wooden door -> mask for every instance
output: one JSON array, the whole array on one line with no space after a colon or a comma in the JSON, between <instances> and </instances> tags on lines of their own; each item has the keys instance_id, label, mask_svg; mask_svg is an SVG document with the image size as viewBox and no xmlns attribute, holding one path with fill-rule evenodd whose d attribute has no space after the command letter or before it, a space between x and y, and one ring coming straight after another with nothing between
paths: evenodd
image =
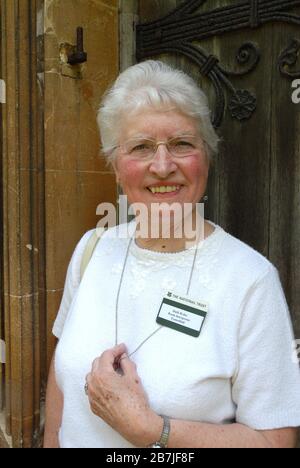
<instances>
[{"instance_id":1,"label":"wooden door","mask_svg":"<svg viewBox=\"0 0 300 468\"><path fill-rule=\"evenodd\" d=\"M138 61L150 58L160 59L181 68L192 75L209 96L214 122L222 139L220 151L211 170L206 208L206 217L218 223L232 234L254 247L273 262L279 270L292 315L296 338L300 338L300 114L300 103L292 99L292 94L300 76L300 1L216 0L139 0L136 11L138 18L136 50Z\"/></svg>"}]
</instances>

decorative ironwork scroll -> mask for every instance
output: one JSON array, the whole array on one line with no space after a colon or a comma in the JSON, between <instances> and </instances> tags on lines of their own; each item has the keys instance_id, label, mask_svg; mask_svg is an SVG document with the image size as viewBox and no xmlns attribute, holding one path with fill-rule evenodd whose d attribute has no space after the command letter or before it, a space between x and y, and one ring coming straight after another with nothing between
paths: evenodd
<instances>
[{"instance_id":1,"label":"decorative ironwork scroll","mask_svg":"<svg viewBox=\"0 0 300 468\"><path fill-rule=\"evenodd\" d=\"M299 55L300 51L300 40L294 39L289 45L282 53L279 58L278 62L278 66L281 73L283 75L290 78L300 78L300 71L288 71L287 68L291 66L296 65Z\"/></svg>"},{"instance_id":2,"label":"decorative ironwork scroll","mask_svg":"<svg viewBox=\"0 0 300 468\"><path fill-rule=\"evenodd\" d=\"M138 62L148 57L166 53L174 53L186 56L198 66L201 74L208 77L211 81L214 87L216 95L216 106L213 117L213 124L216 128L220 126L223 118L225 107L225 97L224 86L232 94L228 107L233 118L240 120L249 119L256 108L256 97L247 90L243 89L236 89L232 83L229 77L248 74L255 69L260 59L260 51L256 44L249 42L243 44L237 52L236 59L239 65L244 67L239 71L230 71L221 66L217 57L208 54L201 47L201 40L228 32L250 28L256 28L268 22L283 22L300 25L300 16L291 13L292 8L300 5L300 0L245 0L236 4L200 13L194 13L208 0L186 0L166 16L155 21L137 25L137 56ZM287 67L295 65L297 60L300 47L300 41L296 40L281 54L278 63L281 74L290 77L300 76L300 72L287 71ZM198 45L194 45L194 41L198 41Z\"/></svg>"}]
</instances>

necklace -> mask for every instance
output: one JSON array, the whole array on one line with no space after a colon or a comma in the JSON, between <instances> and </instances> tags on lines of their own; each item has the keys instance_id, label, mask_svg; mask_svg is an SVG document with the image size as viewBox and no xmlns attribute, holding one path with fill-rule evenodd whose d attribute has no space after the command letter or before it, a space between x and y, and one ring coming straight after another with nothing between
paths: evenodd
<instances>
[{"instance_id":1,"label":"necklace","mask_svg":"<svg viewBox=\"0 0 300 468\"><path fill-rule=\"evenodd\" d=\"M134 234L130 239L128 244L120 278L117 294L115 310L115 345L119 344L118 343L118 323L119 303L120 293L123 282L124 275L128 259L130 248L132 244L134 236ZM190 289L196 261L198 250L198 245L196 244L194 256L189 278L186 294L188 296ZM163 328L163 326L160 326L155 330L145 339L138 345L136 349L129 354L128 353L128 357L130 357L134 354L153 336ZM118 361L118 366L121 359Z\"/></svg>"}]
</instances>

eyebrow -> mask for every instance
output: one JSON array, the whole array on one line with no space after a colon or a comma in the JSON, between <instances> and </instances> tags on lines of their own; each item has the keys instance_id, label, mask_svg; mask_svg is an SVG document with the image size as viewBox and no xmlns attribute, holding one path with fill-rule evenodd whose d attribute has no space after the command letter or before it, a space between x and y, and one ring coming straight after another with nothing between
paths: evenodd
<instances>
[{"instance_id":1,"label":"eyebrow","mask_svg":"<svg viewBox=\"0 0 300 468\"><path fill-rule=\"evenodd\" d=\"M196 135L195 134L191 132L187 132L179 131L170 137L169 139L171 139L183 137L196 137ZM156 140L155 138L149 135L140 133L130 137L127 140L143 139Z\"/></svg>"}]
</instances>

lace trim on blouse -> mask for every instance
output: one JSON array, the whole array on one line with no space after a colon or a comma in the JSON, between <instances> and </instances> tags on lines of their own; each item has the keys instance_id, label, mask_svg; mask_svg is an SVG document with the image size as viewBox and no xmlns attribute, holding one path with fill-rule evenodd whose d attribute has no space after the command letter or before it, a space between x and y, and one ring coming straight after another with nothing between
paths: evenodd
<instances>
[{"instance_id":1,"label":"lace trim on blouse","mask_svg":"<svg viewBox=\"0 0 300 468\"><path fill-rule=\"evenodd\" d=\"M172 253L164 252L158 252L141 248L134 241L130 248L126 269L131 276L130 280L131 286L129 296L134 299L139 296L149 285L149 278L153 273L164 270L166 271L166 275L161 282L160 287L163 292L179 290L182 285L182 276L179 270L191 268L193 261L196 246L191 247L184 251ZM198 244L198 250L193 278L193 285L201 285L210 290L214 288L214 275L213 273L218 266L218 252L223 241L225 232L221 227L214 225L215 229L213 233ZM120 242L120 239L110 239L103 247L102 254L111 255L116 247L116 242ZM124 259L120 257L120 260L112 266L111 272L115 275L120 275L122 271ZM122 239L121 241L127 244L129 239ZM167 272L168 268L171 271Z\"/></svg>"}]
</instances>

